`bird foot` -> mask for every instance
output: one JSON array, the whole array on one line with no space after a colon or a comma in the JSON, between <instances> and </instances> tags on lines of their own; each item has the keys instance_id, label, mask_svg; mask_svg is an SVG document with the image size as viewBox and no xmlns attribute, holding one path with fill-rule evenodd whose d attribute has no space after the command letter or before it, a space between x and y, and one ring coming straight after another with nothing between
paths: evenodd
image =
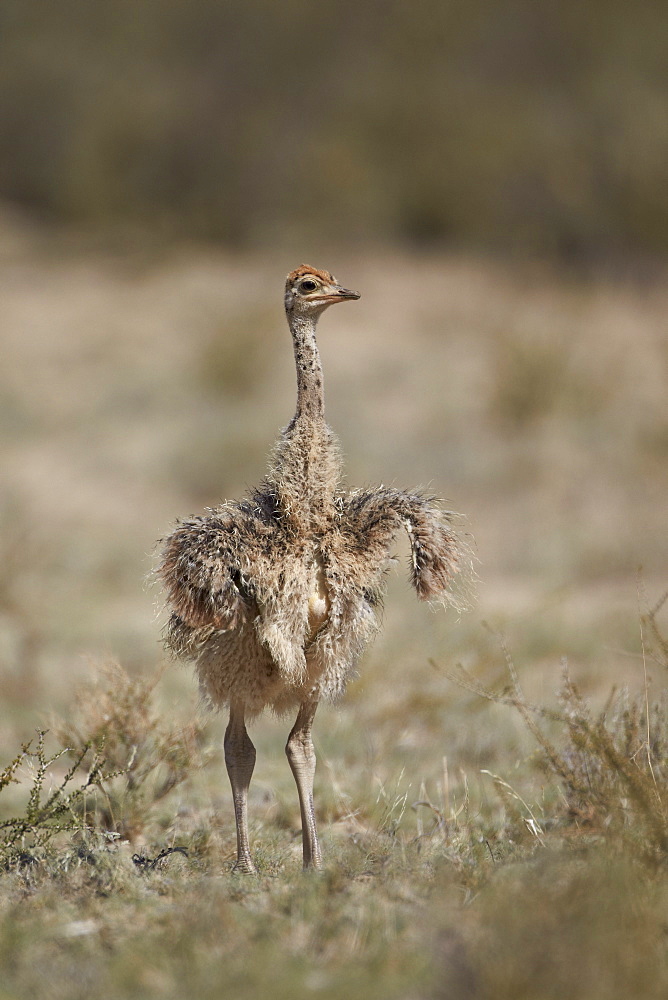
<instances>
[{"instance_id":1,"label":"bird foot","mask_svg":"<svg viewBox=\"0 0 668 1000\"><path fill-rule=\"evenodd\" d=\"M303 873L308 873L321 874L325 870L321 859L319 858L308 861L304 861L303 868Z\"/></svg>"},{"instance_id":2,"label":"bird foot","mask_svg":"<svg viewBox=\"0 0 668 1000\"><path fill-rule=\"evenodd\" d=\"M232 872L238 872L242 874L257 875L257 870L250 857L244 857L246 858L241 858L236 861L232 868Z\"/></svg>"}]
</instances>

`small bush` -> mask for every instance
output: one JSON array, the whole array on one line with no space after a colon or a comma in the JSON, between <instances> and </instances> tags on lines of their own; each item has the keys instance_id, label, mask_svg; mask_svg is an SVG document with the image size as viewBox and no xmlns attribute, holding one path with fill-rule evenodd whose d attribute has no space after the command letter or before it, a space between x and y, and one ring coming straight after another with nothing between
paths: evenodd
<instances>
[{"instance_id":1,"label":"small bush","mask_svg":"<svg viewBox=\"0 0 668 1000\"><path fill-rule=\"evenodd\" d=\"M82 745L72 755L72 766L49 792L45 792L45 781L54 764L69 751L62 749L49 756L46 751L46 731L38 731L35 749L32 741L23 744L19 752L0 774L0 793L12 783L18 783L17 772L27 764L32 772L32 783L25 811L21 816L6 819L0 823L0 861L6 868L16 864L29 864L37 861L40 852L58 833L88 833L87 813L81 807L94 793L104 789L105 783L117 776L119 772L109 773L106 769L106 761L100 750L94 750L89 742ZM81 774L86 766L87 772L78 786L72 786L76 776Z\"/></svg>"},{"instance_id":2,"label":"small bush","mask_svg":"<svg viewBox=\"0 0 668 1000\"><path fill-rule=\"evenodd\" d=\"M544 774L556 781L560 792L551 824L604 836L610 845L632 850L635 857L656 863L664 862L668 855L668 696L665 692L651 704L647 690L635 695L625 688L612 691L603 710L595 713L572 679L564 661L558 710L530 705L523 695L511 656L501 638L511 681L510 688L500 693L492 692L461 667L449 676L469 690L497 703L511 705L518 710L539 745L538 763ZM509 814L542 840L540 824L522 798L500 777L492 775ZM648 634L652 646L645 652L656 662L666 664L666 642L657 624L657 613L666 601L665 596L643 619L644 633ZM557 736L548 733L548 726L539 724L540 719L557 726Z\"/></svg>"},{"instance_id":3,"label":"small bush","mask_svg":"<svg viewBox=\"0 0 668 1000\"><path fill-rule=\"evenodd\" d=\"M150 819L152 807L185 781L202 762L201 742L202 730L196 722L180 728L161 720L153 703L160 672L147 679L131 679L119 664L111 664L102 668L98 680L77 692L78 718L74 721L57 720L53 726L54 732L70 755L75 759L86 746L104 747L105 762L117 773L117 779L105 786L105 794L85 803L85 808L92 811L92 821L100 828L134 840L143 833Z\"/></svg>"}]
</instances>

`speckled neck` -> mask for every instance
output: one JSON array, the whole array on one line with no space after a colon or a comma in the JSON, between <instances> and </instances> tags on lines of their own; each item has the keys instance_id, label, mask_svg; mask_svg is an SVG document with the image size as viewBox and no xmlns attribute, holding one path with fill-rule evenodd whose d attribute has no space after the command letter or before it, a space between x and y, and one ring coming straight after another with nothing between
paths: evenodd
<instances>
[{"instance_id":1,"label":"speckled neck","mask_svg":"<svg viewBox=\"0 0 668 1000\"><path fill-rule=\"evenodd\" d=\"M322 366L315 336L317 317L312 316L304 317L292 315L288 317L293 341L297 380L297 407L294 420L304 417L324 423L324 394Z\"/></svg>"},{"instance_id":2,"label":"speckled neck","mask_svg":"<svg viewBox=\"0 0 668 1000\"><path fill-rule=\"evenodd\" d=\"M293 340L297 379L297 404L294 416L277 441L270 460L269 479L275 488L279 508L286 523L291 522L298 531L321 530L332 512L335 494L341 475L341 461L336 441L324 418L324 398L322 369L315 337L316 317L295 316L288 313L288 320Z\"/></svg>"}]
</instances>

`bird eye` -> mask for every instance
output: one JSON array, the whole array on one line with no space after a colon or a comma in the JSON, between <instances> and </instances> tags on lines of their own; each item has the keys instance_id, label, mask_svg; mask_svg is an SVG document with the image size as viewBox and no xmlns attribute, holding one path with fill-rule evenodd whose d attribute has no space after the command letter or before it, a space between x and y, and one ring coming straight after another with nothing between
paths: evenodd
<instances>
[{"instance_id":1,"label":"bird eye","mask_svg":"<svg viewBox=\"0 0 668 1000\"><path fill-rule=\"evenodd\" d=\"M300 283L300 290L304 292L311 292L316 290L317 286L316 282L310 279L306 279Z\"/></svg>"}]
</instances>

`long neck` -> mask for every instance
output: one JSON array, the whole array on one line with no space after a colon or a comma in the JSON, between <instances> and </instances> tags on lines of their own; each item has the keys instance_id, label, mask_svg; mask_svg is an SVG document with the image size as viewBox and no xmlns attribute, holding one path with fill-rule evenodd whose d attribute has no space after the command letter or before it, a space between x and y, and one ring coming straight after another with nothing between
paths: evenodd
<instances>
[{"instance_id":1,"label":"long neck","mask_svg":"<svg viewBox=\"0 0 668 1000\"><path fill-rule=\"evenodd\" d=\"M316 424L324 424L324 395L322 367L315 336L316 317L309 317L290 316L288 321L293 340L297 379L297 407L295 415L295 422L305 417Z\"/></svg>"},{"instance_id":2,"label":"long neck","mask_svg":"<svg viewBox=\"0 0 668 1000\"><path fill-rule=\"evenodd\" d=\"M297 379L297 405L294 417L280 435L273 452L270 465L270 480L275 486L279 503L284 515L293 521L313 528L331 512L341 473L341 466L337 443L324 418L324 397L322 368L315 338L316 319L288 316L293 341Z\"/></svg>"}]
</instances>

